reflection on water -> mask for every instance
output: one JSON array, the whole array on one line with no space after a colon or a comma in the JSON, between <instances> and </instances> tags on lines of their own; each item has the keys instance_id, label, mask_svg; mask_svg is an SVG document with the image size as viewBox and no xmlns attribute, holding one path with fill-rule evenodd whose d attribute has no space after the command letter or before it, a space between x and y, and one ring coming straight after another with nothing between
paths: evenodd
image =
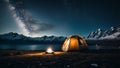
<instances>
[{"instance_id":1,"label":"reflection on water","mask_svg":"<svg viewBox=\"0 0 120 68\"><path fill-rule=\"evenodd\" d=\"M119 46L111 46L99 45L92 45L87 47L90 49L94 49L96 50L103 49L120 49Z\"/></svg>"},{"instance_id":2,"label":"reflection on water","mask_svg":"<svg viewBox=\"0 0 120 68\"><path fill-rule=\"evenodd\" d=\"M30 50L36 50L37 49L37 45L32 45L30 48Z\"/></svg>"},{"instance_id":3,"label":"reflection on water","mask_svg":"<svg viewBox=\"0 0 120 68\"><path fill-rule=\"evenodd\" d=\"M23 50L46 50L46 48L50 46L51 48L52 46L53 50L61 50L61 46L63 45L55 44L43 44L37 45L39 44L35 45L2 45L4 44L0 45L0 49L10 49ZM88 45L88 49L93 49L97 50L102 49L120 49L120 46L107 46L93 45Z\"/></svg>"},{"instance_id":4,"label":"reflection on water","mask_svg":"<svg viewBox=\"0 0 120 68\"><path fill-rule=\"evenodd\" d=\"M38 45L39 44L35 45L0 45L0 49L10 49L23 50L46 50L47 47L51 47L55 50L60 50L61 49L61 45L57 44L51 44L53 45L49 44L44 44Z\"/></svg>"}]
</instances>

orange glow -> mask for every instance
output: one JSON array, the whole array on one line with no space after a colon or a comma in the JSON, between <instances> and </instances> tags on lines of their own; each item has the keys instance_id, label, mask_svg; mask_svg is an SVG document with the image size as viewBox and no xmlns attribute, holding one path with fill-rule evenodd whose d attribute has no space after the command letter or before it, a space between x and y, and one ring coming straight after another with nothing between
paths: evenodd
<instances>
[{"instance_id":1,"label":"orange glow","mask_svg":"<svg viewBox=\"0 0 120 68\"><path fill-rule=\"evenodd\" d=\"M63 45L64 45L62 48L63 51L68 51L68 48L70 43L70 39L66 39L66 40Z\"/></svg>"},{"instance_id":2,"label":"orange glow","mask_svg":"<svg viewBox=\"0 0 120 68\"><path fill-rule=\"evenodd\" d=\"M54 52L51 47L48 47L46 51L48 53L53 53Z\"/></svg>"},{"instance_id":3,"label":"orange glow","mask_svg":"<svg viewBox=\"0 0 120 68\"><path fill-rule=\"evenodd\" d=\"M34 56L47 56L60 55L68 54L65 52L56 51L58 52L54 52L54 54L47 54L44 52L39 52L26 54L20 55L21 56L27 56L25 57Z\"/></svg>"},{"instance_id":4,"label":"orange glow","mask_svg":"<svg viewBox=\"0 0 120 68\"><path fill-rule=\"evenodd\" d=\"M83 46L84 48L87 47L87 43L86 42L83 38L78 35L73 35L69 37L65 40L65 41L62 46L62 50L65 51L78 50L82 48Z\"/></svg>"},{"instance_id":5,"label":"orange glow","mask_svg":"<svg viewBox=\"0 0 120 68\"><path fill-rule=\"evenodd\" d=\"M71 38L70 43L69 50L78 50L79 48L79 44L77 39L75 38Z\"/></svg>"}]
</instances>

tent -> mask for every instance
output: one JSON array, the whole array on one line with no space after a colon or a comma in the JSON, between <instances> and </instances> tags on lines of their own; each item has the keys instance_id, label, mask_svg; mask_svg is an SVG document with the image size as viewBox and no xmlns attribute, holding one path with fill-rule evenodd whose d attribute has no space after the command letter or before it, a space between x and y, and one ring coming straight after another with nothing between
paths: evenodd
<instances>
[{"instance_id":1,"label":"tent","mask_svg":"<svg viewBox=\"0 0 120 68\"><path fill-rule=\"evenodd\" d=\"M87 43L86 42L81 36L77 35L73 35L69 37L64 41L64 42L62 46L62 50L65 51L69 51L80 50L82 47L82 49L87 47Z\"/></svg>"}]
</instances>

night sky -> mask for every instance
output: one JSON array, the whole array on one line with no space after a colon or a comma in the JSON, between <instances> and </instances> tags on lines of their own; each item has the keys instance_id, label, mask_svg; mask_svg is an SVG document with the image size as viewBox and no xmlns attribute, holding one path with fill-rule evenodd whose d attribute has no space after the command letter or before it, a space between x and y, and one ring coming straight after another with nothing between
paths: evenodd
<instances>
[{"instance_id":1,"label":"night sky","mask_svg":"<svg viewBox=\"0 0 120 68\"><path fill-rule=\"evenodd\" d=\"M83 36L87 36L90 32L97 30L99 28L103 29L107 29L111 27L112 26L118 26L120 21L120 4L119 0L82 0L26 0L24 1L25 0L21 1L23 3L22 7L29 15L30 16L36 20L34 21L37 21L37 25L36 23L29 24L31 25L35 25L35 27L33 28L39 27L39 29L35 31L29 30L29 28L28 27L29 32L34 33L34 35L40 36L47 35L65 36L67 36L73 34L79 34ZM12 15L12 13L9 9L8 4L4 1L6 0L0 0L0 33L15 32L23 34L26 34L22 31L24 31L24 29L19 27L19 23L15 23L17 22ZM41 23L43 24L40 24Z\"/></svg>"}]
</instances>

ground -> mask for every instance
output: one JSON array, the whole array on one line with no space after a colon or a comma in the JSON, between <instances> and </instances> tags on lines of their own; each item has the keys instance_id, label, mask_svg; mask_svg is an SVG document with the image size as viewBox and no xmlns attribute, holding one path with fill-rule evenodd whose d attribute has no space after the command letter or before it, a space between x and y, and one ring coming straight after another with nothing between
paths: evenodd
<instances>
[{"instance_id":1,"label":"ground","mask_svg":"<svg viewBox=\"0 0 120 68\"><path fill-rule=\"evenodd\" d=\"M45 52L43 51L30 51L14 50L0 50L0 68L120 68L120 50L115 50L117 51L112 50L106 51L88 51L90 50L86 51L72 52L67 52L57 51L53 54L45 54Z\"/></svg>"}]
</instances>

